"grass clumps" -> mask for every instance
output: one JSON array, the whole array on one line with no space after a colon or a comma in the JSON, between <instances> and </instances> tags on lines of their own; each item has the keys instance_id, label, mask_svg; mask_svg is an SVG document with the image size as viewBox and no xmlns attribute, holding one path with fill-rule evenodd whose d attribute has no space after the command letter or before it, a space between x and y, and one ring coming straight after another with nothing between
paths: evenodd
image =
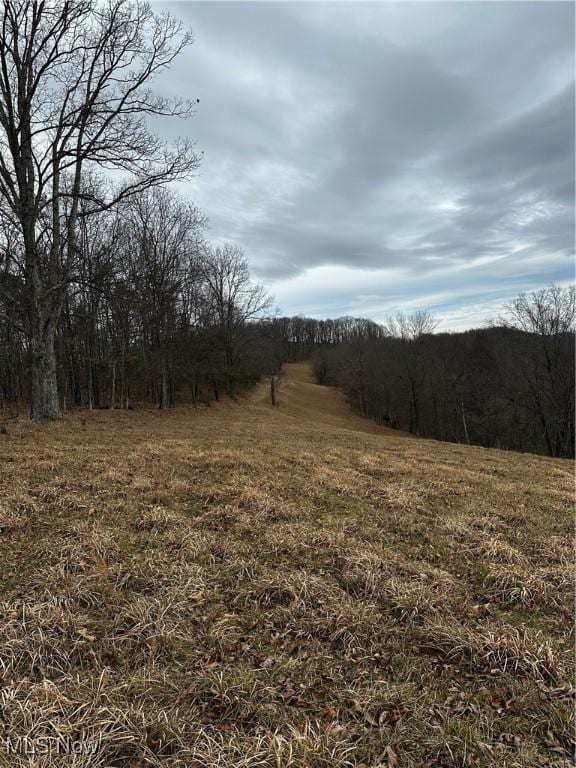
<instances>
[{"instance_id":1,"label":"grass clumps","mask_svg":"<svg viewBox=\"0 0 576 768\"><path fill-rule=\"evenodd\" d=\"M3 464L0 480L0 550L4 571L0 603L0 736L80 740L98 745L92 755L6 753L0 746L0 766L56 768L221 768L523 768L571 765L574 746L571 621L573 592L572 524L568 462L419 440L385 430L350 413L335 392L311 384L302 366L289 367L279 408L269 408L261 392L238 404L223 403L205 411L182 408L167 412L91 413L42 428L22 423L3 439L14 460Z\"/></svg>"}]
</instances>

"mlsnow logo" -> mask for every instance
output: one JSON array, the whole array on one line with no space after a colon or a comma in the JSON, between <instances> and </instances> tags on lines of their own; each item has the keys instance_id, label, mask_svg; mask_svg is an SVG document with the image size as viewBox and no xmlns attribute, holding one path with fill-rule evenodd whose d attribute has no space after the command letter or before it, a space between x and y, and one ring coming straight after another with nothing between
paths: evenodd
<instances>
[{"instance_id":1,"label":"mlsnow logo","mask_svg":"<svg viewBox=\"0 0 576 768\"><path fill-rule=\"evenodd\" d=\"M9 737L2 739L3 746L6 753L10 755L50 755L54 754L65 755L85 755L92 756L99 750L100 740L90 739L79 739L75 740L68 737L60 737L42 736L34 738L24 736L22 737Z\"/></svg>"}]
</instances>

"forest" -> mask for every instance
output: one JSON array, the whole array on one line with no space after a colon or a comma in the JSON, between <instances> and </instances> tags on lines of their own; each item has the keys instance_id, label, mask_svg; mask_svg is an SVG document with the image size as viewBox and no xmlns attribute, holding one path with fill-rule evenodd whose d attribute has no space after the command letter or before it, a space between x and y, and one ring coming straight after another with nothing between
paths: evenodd
<instances>
[{"instance_id":1,"label":"forest","mask_svg":"<svg viewBox=\"0 0 576 768\"><path fill-rule=\"evenodd\" d=\"M528 295L520 295L509 304L504 314L489 327L458 333L431 333L430 315L422 313L390 321L384 330L389 333L316 350L314 357L315 376L319 383L336 385L342 389L353 407L365 416L392 427L435 439L570 458L574 456L574 336L575 300L574 289L552 286Z\"/></svg>"},{"instance_id":2,"label":"forest","mask_svg":"<svg viewBox=\"0 0 576 768\"><path fill-rule=\"evenodd\" d=\"M265 338L251 322L265 311L271 301L263 289L250 280L246 256L232 244L214 248L201 240L203 219L198 210L164 189L152 189L133 197L114 211L80 220L73 275L67 281L54 333L54 351L59 413L74 405L92 408L132 408L138 402L156 403L161 409L175 404L176 400L194 402L220 398L221 392L233 397L239 388L265 372L270 357ZM20 264L13 251L5 250L2 280L4 314L8 321L2 324L0 395L5 406L28 401L34 375L30 319L24 308L25 283L18 273L9 271L8 264Z\"/></svg>"},{"instance_id":3,"label":"forest","mask_svg":"<svg viewBox=\"0 0 576 768\"><path fill-rule=\"evenodd\" d=\"M251 278L248 258L235 243L210 244L207 216L176 190L176 184L196 174L202 158L190 140L163 141L151 129L151 119L192 117L196 102L154 94L149 85L193 40L180 21L168 14L155 14L149 6L119 1L96 13L90 1L68 4L7 3L0 40L0 407L16 415L28 409L34 421L58 419L72 407L129 409L146 402L165 408L178 402L205 403L231 396L265 377L277 378L283 362L313 358L317 382L340 387L356 410L381 423L427 437L566 457L574 455L574 291L553 286L514 300L493 327L459 333L434 333L436 323L427 310L377 323L369 319L281 317L272 311L273 298Z\"/></svg>"},{"instance_id":4,"label":"forest","mask_svg":"<svg viewBox=\"0 0 576 768\"><path fill-rule=\"evenodd\" d=\"M389 427L434 439L570 458L574 456L574 323L576 316L575 288L552 286L528 294L521 294L503 306L501 314L485 327L457 333L435 332L438 322L428 310L398 315L381 324L365 319L343 318L327 320L299 317L272 319L269 323L280 360L312 360L317 383L341 388L352 407L364 416Z\"/></svg>"}]
</instances>

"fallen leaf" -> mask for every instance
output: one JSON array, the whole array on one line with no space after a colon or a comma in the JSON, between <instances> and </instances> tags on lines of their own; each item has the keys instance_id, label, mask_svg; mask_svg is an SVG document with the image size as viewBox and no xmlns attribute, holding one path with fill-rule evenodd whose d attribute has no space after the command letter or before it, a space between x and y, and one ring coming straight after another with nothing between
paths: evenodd
<instances>
[{"instance_id":1,"label":"fallen leaf","mask_svg":"<svg viewBox=\"0 0 576 768\"><path fill-rule=\"evenodd\" d=\"M388 765L392 768L398 765L398 755L390 744L385 748L384 754L388 761Z\"/></svg>"}]
</instances>

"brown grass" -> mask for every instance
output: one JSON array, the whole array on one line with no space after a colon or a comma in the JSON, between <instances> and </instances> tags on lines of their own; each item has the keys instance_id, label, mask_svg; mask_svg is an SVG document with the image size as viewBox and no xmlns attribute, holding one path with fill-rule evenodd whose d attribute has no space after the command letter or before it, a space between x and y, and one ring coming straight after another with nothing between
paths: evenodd
<instances>
[{"instance_id":1,"label":"brown grass","mask_svg":"<svg viewBox=\"0 0 576 768\"><path fill-rule=\"evenodd\" d=\"M350 413L337 392L312 384L306 365L287 366L278 409L268 406L264 387L239 403L208 408L74 414L59 424L37 427L23 420L11 423L0 437L0 555L4 575L0 590L0 737L96 739L94 756L7 754L0 741L0 766L239 768L399 767L404 768L569 766L574 745L572 623L573 606L572 463L538 457L420 440L379 427Z\"/></svg>"}]
</instances>

